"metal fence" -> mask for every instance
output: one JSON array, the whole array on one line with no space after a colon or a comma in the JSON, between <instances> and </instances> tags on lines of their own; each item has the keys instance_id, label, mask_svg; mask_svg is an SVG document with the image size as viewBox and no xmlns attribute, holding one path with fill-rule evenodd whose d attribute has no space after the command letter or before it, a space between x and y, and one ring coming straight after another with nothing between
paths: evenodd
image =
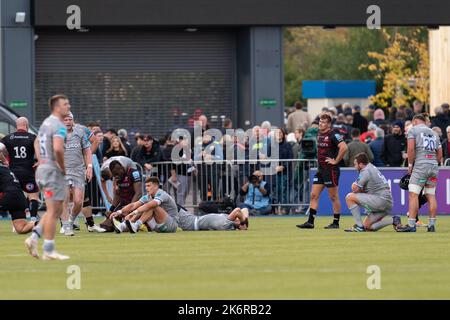
<instances>
[{"instance_id":1,"label":"metal fence","mask_svg":"<svg viewBox=\"0 0 450 320\"><path fill-rule=\"evenodd\" d=\"M264 175L263 179L266 183L266 187L269 191L270 204L274 211L281 214L304 212L309 205L310 190L309 169L317 167L317 161L305 159L279 160L275 159L258 162L250 160L205 162L193 161L188 164L175 164L171 162L160 162L152 164L152 170L145 172L143 176L154 175L160 179L163 189L174 197L179 204L186 207L197 208L201 201L220 201L228 197L237 203L244 202L245 197L240 194L241 187L248 182L250 176L257 170L261 170L270 166L283 166L282 172L270 175Z\"/></svg>"},{"instance_id":2,"label":"metal fence","mask_svg":"<svg viewBox=\"0 0 450 320\"><path fill-rule=\"evenodd\" d=\"M283 170L278 173L270 175L264 175L263 179L266 183L265 188L269 191L270 205L274 212L282 214L294 213L303 213L309 205L310 195L310 189L309 168L317 168L317 161L306 159L294 159L292 160L266 160L259 162L250 160L205 162L193 161L188 164L176 164L172 162L164 162L152 163L152 170L146 170L137 163L137 167L141 174L143 183L143 193L145 193L145 177L150 176L156 176L160 179L163 189L174 197L178 204L190 208L197 209L201 201L221 201L228 197L238 204L245 201L245 196L241 195L240 191L243 185L248 182L250 176L257 170L261 170L270 166L282 166ZM100 169L94 165L94 171L96 178L91 181L89 189L93 210L100 211L105 210L110 204L101 188ZM109 194L112 195L112 183L108 183Z\"/></svg>"}]
</instances>

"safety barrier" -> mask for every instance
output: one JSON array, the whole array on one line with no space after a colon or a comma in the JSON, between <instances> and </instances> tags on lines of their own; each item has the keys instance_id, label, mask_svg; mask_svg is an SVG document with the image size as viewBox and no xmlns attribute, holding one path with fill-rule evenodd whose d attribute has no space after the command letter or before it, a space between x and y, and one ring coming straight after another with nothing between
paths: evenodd
<instances>
[{"instance_id":1,"label":"safety barrier","mask_svg":"<svg viewBox=\"0 0 450 320\"><path fill-rule=\"evenodd\" d=\"M152 170L147 170L136 164L142 176L143 191L145 194L145 178L150 175L157 176L160 180L163 189L174 197L177 203L188 208L198 208L200 201L221 201L227 197L229 197L238 204L245 201L245 197L240 192L242 186L248 182L250 176L257 170L263 170L271 165L275 168L281 166L279 173L269 174L264 175L263 179L266 183L266 188L269 192L270 204L273 212L283 214L304 212L308 208L310 197L309 169L317 167L317 160L299 159L284 160L272 159L263 161L247 160L219 161L210 162L194 161L187 163L176 164L172 162L164 162L152 163ZM97 159L93 158L95 179L90 183L89 194L94 210L102 211L109 207L110 203L101 187L100 166ZM108 181L107 186L109 196L113 194L112 183Z\"/></svg>"},{"instance_id":2,"label":"safety barrier","mask_svg":"<svg viewBox=\"0 0 450 320\"><path fill-rule=\"evenodd\" d=\"M217 161L211 162L191 161L190 163L178 164L171 162L160 162L152 164L153 168L149 174L158 176L162 184L162 188L176 199L177 203L186 207L196 208L201 201L220 201L229 197L237 203L244 202L245 197L240 194L241 187L248 182L250 176L257 170L267 168L271 166L275 167L280 166L279 173L264 175L263 179L269 192L270 202L269 204L275 213L299 213L306 210L309 204L310 188L309 169L317 167L317 160L301 159L284 160L273 159L260 161L250 160Z\"/></svg>"}]
</instances>

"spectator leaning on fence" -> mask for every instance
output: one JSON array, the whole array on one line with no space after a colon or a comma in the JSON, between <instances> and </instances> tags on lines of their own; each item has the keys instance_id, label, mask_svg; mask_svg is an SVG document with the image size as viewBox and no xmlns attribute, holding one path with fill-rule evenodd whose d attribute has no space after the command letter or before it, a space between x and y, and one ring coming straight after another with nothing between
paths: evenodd
<instances>
[{"instance_id":1,"label":"spectator leaning on fence","mask_svg":"<svg viewBox=\"0 0 450 320\"><path fill-rule=\"evenodd\" d=\"M406 137L403 131L404 127L402 121L394 121L392 125L392 134L385 136L381 156L382 161L384 162L385 166L392 167L399 167L403 165L404 159L404 155L406 151L406 146L407 144Z\"/></svg>"},{"instance_id":2,"label":"spectator leaning on fence","mask_svg":"<svg viewBox=\"0 0 450 320\"><path fill-rule=\"evenodd\" d=\"M376 139L371 142L370 142L369 146L374 156L373 164L377 167L384 167L384 163L381 157L382 152L383 148L384 136L384 130L380 128L376 128L375 135Z\"/></svg>"},{"instance_id":3,"label":"spectator leaning on fence","mask_svg":"<svg viewBox=\"0 0 450 320\"><path fill-rule=\"evenodd\" d=\"M249 177L249 181L241 187L240 194L245 197L245 202L238 206L242 209L247 208L251 215L259 214L262 215L271 214L270 196L269 198L270 191L267 185L266 181L263 180L263 175L261 171L256 171Z\"/></svg>"},{"instance_id":4,"label":"spectator leaning on fence","mask_svg":"<svg viewBox=\"0 0 450 320\"><path fill-rule=\"evenodd\" d=\"M360 153L364 153L368 156L369 160L369 162L372 162L374 157L372 152L367 144L360 141L360 133L359 129L355 128L354 128L351 133L352 137L352 141L348 144L348 150L346 154L344 156L345 165L348 167L352 167L354 164L354 160L356 155Z\"/></svg>"}]
</instances>

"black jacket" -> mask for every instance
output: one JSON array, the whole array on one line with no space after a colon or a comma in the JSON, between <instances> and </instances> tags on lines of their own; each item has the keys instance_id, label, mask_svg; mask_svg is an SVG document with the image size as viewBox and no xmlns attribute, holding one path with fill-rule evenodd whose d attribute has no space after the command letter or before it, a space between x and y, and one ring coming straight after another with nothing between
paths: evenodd
<instances>
[{"instance_id":1,"label":"black jacket","mask_svg":"<svg viewBox=\"0 0 450 320\"><path fill-rule=\"evenodd\" d=\"M152 163L161 161L162 157L159 144L155 141L154 140L152 147L152 148L148 153L146 150L143 146L138 146L134 148L131 157L132 160L138 163L139 163L143 168L146 163Z\"/></svg>"},{"instance_id":2,"label":"black jacket","mask_svg":"<svg viewBox=\"0 0 450 320\"><path fill-rule=\"evenodd\" d=\"M431 119L432 127L436 126L440 128L443 134L445 135L447 126L449 126L450 124L450 119L447 115L443 114L438 114L433 118Z\"/></svg>"},{"instance_id":3,"label":"black jacket","mask_svg":"<svg viewBox=\"0 0 450 320\"><path fill-rule=\"evenodd\" d=\"M407 147L407 140L404 134L398 135L390 134L392 135L387 135L384 139L383 150L382 148L381 158L386 166L397 167L401 166L403 164L404 160L402 156L402 151L406 151Z\"/></svg>"},{"instance_id":4,"label":"black jacket","mask_svg":"<svg viewBox=\"0 0 450 320\"><path fill-rule=\"evenodd\" d=\"M353 122L352 126L355 128L357 128L360 130L361 134L367 131L368 123L367 119L362 116L359 112L355 112L353 115Z\"/></svg>"},{"instance_id":5,"label":"black jacket","mask_svg":"<svg viewBox=\"0 0 450 320\"><path fill-rule=\"evenodd\" d=\"M442 142L442 147L443 157L444 161L449 158L450 158L450 155L447 150L448 150L448 139L444 139Z\"/></svg>"}]
</instances>

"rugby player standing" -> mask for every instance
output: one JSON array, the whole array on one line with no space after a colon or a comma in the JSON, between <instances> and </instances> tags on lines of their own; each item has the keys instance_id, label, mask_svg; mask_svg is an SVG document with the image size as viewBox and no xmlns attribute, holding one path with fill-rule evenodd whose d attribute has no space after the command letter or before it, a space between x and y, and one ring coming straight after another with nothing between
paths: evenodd
<instances>
[{"instance_id":1,"label":"rugby player standing","mask_svg":"<svg viewBox=\"0 0 450 320\"><path fill-rule=\"evenodd\" d=\"M92 160L91 145L86 134L86 127L78 124L74 124L72 112L63 119L67 130L67 136L66 140L64 158L66 170L66 180L68 191L64 204L62 217L64 233L67 236L73 236L73 222L81 211L85 193L85 184L90 182L92 178ZM87 228L89 232L105 232L105 230L95 225L92 215L86 217ZM68 205L71 196L73 199L73 205L71 213Z\"/></svg>"},{"instance_id":2,"label":"rugby player standing","mask_svg":"<svg viewBox=\"0 0 450 320\"><path fill-rule=\"evenodd\" d=\"M313 183L310 201L309 217L307 222L296 226L302 229L313 229L315 217L317 213L320 195L326 186L328 190L329 197L332 203L334 215L332 223L324 228L327 229L338 229L340 216L341 206L338 191L338 184L340 172L339 164L347 151L347 146L342 136L338 133L332 130L332 119L330 115L324 113L319 116L319 131L317 139L318 157L318 170L314 178Z\"/></svg>"},{"instance_id":3,"label":"rugby player standing","mask_svg":"<svg viewBox=\"0 0 450 320\"><path fill-rule=\"evenodd\" d=\"M435 232L435 228L437 208L437 202L435 197L438 172L438 164L442 162L442 146L439 138L435 132L426 125L427 120L427 116L423 114L418 114L413 117L413 126L408 132L407 155L408 153L408 172L411 176L409 182L409 210L408 225L396 227L398 232L416 232L416 219L419 207L419 196L422 191L422 188L428 202L430 211L428 227L428 232Z\"/></svg>"},{"instance_id":4,"label":"rugby player standing","mask_svg":"<svg viewBox=\"0 0 450 320\"><path fill-rule=\"evenodd\" d=\"M30 254L35 258L39 258L38 248L38 240L42 235L44 238L42 260L66 260L70 258L55 251L55 233L56 223L63 211L63 203L66 196L65 179L64 152L64 145L67 134L67 130L62 121L70 113L70 106L68 98L63 95L55 95L49 99L49 106L51 111L51 115L45 119L40 128L38 137L35 141L35 149L38 159L38 167L36 173L36 179L39 186L44 194L47 210L36 227L34 227L32 235L25 240L25 244Z\"/></svg>"}]
</instances>

